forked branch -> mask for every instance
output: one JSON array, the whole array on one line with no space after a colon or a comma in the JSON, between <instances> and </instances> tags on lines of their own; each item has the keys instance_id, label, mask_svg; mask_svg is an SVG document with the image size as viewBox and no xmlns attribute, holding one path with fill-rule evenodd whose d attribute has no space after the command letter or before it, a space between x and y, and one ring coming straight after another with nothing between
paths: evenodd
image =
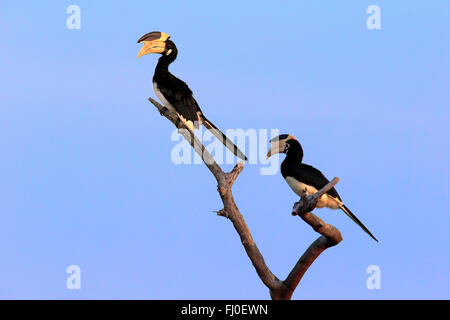
<instances>
[{"instance_id":1,"label":"forked branch","mask_svg":"<svg viewBox=\"0 0 450 320\"><path fill-rule=\"evenodd\" d=\"M242 244L258 275L262 282L269 288L272 299L283 300L289 300L304 274L317 257L326 249L339 243L343 239L338 229L333 226L326 223L311 212L316 207L318 199L335 185L340 179L334 178L330 183L313 195L303 196L299 202L295 203L292 214L298 215L306 222L317 232L322 235L316 240L315 240L300 258L288 276L284 281L279 280L271 271L266 264L262 255L253 239L250 231L234 200L231 189L233 184L243 169L243 162L239 162L230 172L224 172L216 162L212 156L190 129L178 118L177 114L169 110L153 99L149 97L149 101L158 109L158 111L176 126L178 130L191 145L200 156L217 181L218 185L218 191L222 200L224 208L216 212L219 215L228 218L232 223L240 238Z\"/></svg>"}]
</instances>

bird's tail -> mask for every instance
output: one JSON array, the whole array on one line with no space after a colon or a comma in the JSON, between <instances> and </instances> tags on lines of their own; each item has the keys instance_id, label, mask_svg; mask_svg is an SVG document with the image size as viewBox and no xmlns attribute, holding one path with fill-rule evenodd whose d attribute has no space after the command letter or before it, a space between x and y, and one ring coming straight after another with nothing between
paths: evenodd
<instances>
[{"instance_id":1,"label":"bird's tail","mask_svg":"<svg viewBox=\"0 0 450 320\"><path fill-rule=\"evenodd\" d=\"M378 241L372 234L356 216L345 206L345 205L341 204L338 206L357 224L369 235L376 241L378 242Z\"/></svg>"},{"instance_id":2,"label":"bird's tail","mask_svg":"<svg viewBox=\"0 0 450 320\"><path fill-rule=\"evenodd\" d=\"M203 116L202 122L205 127L218 139L235 155L243 160L247 160L247 158L244 153L240 151L238 147L223 133L217 128L214 124L204 117Z\"/></svg>"}]
</instances>

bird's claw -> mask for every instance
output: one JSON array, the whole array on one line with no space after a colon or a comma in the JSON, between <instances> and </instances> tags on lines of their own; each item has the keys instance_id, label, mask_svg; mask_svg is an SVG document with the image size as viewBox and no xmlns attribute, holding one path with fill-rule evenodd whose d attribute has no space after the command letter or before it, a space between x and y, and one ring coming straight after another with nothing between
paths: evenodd
<instances>
[{"instance_id":1,"label":"bird's claw","mask_svg":"<svg viewBox=\"0 0 450 320\"><path fill-rule=\"evenodd\" d=\"M163 116L165 115L166 111L167 111L169 110L165 107L162 107L159 111L160 111L160 115Z\"/></svg>"},{"instance_id":2,"label":"bird's claw","mask_svg":"<svg viewBox=\"0 0 450 320\"><path fill-rule=\"evenodd\" d=\"M299 205L300 207L301 201L300 199L299 201L294 203L294 205L292 209L291 215L294 216L296 216L297 215L296 210L296 209Z\"/></svg>"}]
</instances>

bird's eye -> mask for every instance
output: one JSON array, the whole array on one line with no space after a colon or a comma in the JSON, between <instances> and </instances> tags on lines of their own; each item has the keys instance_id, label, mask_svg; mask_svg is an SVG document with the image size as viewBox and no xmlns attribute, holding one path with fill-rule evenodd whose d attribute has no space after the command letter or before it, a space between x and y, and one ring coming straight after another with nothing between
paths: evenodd
<instances>
[{"instance_id":1,"label":"bird's eye","mask_svg":"<svg viewBox=\"0 0 450 320\"><path fill-rule=\"evenodd\" d=\"M287 152L290 146L290 145L291 144L287 143L286 142L284 152Z\"/></svg>"}]
</instances>

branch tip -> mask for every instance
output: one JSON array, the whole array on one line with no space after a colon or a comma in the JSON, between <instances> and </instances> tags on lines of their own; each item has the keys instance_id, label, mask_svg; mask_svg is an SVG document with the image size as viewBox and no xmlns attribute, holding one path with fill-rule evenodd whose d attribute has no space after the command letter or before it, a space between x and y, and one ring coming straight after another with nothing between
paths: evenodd
<instances>
[{"instance_id":1,"label":"branch tip","mask_svg":"<svg viewBox=\"0 0 450 320\"><path fill-rule=\"evenodd\" d=\"M214 212L219 216L226 217L224 218L229 218L228 212L224 209L222 209L218 211L212 211Z\"/></svg>"}]
</instances>

